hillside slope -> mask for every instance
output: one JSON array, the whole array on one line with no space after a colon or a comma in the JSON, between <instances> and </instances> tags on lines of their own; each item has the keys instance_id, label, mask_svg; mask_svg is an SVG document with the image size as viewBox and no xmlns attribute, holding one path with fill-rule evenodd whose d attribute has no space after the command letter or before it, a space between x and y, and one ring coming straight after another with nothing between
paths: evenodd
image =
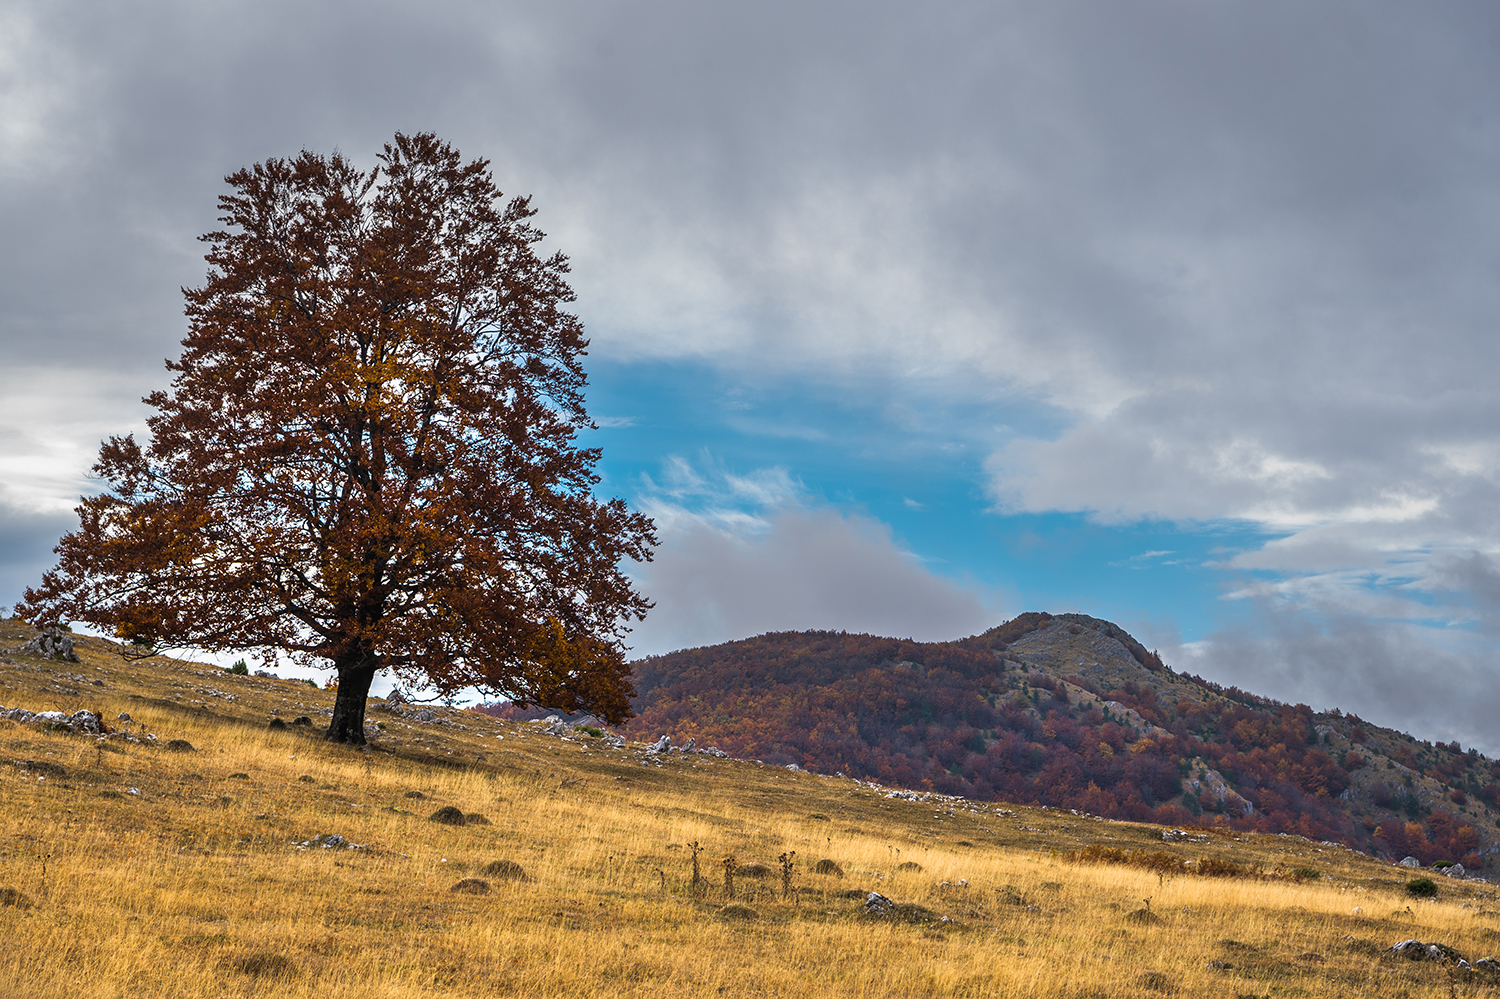
<instances>
[{"instance_id":1,"label":"hillside slope","mask_svg":"<svg viewBox=\"0 0 1500 999\"><path fill-rule=\"evenodd\" d=\"M696 753L663 753L564 724L506 722L470 712L374 702L366 752L317 738L333 695L293 681L227 674L203 664L161 659L126 661L113 643L82 639L76 664L14 652L27 632L13 621L1 621L0 705L102 719L113 732L93 733L46 718L0 717L0 996L30 999L353 999L522 995L535 997L865 999L914 995L1140 999L1164 996L1402 996L1429 999L1491 987L1500 919L1492 884L1439 876L1408 892L1412 872L1298 837L1176 831L1038 807L1005 807ZM1413 938L1443 945L1437 960L1412 960L1391 945Z\"/></svg>"},{"instance_id":2,"label":"hillside slope","mask_svg":"<svg viewBox=\"0 0 1500 999\"><path fill-rule=\"evenodd\" d=\"M1065 807L1114 818L1300 834L1396 859L1412 854L1423 862L1454 861L1476 870L1500 851L1500 766L1470 749L1425 742L1342 713L1283 704L1174 672L1119 627L1085 615L1029 613L979 636L955 642L925 643L831 632L781 633L645 659L635 664L638 694L629 733L714 744L737 756L977 798Z\"/></svg>"}]
</instances>

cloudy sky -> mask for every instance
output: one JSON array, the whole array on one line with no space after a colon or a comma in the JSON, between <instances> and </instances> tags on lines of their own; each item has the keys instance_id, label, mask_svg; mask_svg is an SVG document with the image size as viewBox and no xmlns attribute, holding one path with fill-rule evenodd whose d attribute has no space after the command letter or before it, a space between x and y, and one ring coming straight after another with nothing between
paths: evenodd
<instances>
[{"instance_id":1,"label":"cloudy sky","mask_svg":"<svg viewBox=\"0 0 1500 999\"><path fill-rule=\"evenodd\" d=\"M393 132L431 130L492 165L503 190L533 195L551 245L573 257L578 310L593 335L591 400L608 490L653 513L665 543L639 579L658 607L633 638L640 654L791 628L833 628L937 639L969 635L1026 609L1077 610L1118 621L1177 667L1287 700L1341 707L1424 736L1500 750L1490 719L1500 710L1500 397L1494 392L1500 313L1500 12L1491 4L1111 2L609 3L48 3L9 0L0 10L0 598L7 607L47 566L101 436L136 430L185 329L179 288L202 282L201 245L226 173L267 157L338 149L366 165Z\"/></svg>"}]
</instances>

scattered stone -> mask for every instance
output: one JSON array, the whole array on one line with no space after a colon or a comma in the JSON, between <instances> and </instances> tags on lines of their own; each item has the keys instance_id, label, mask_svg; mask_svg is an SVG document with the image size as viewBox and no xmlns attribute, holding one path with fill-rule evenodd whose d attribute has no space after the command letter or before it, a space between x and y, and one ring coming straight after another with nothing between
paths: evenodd
<instances>
[{"instance_id":1,"label":"scattered stone","mask_svg":"<svg viewBox=\"0 0 1500 999\"><path fill-rule=\"evenodd\" d=\"M311 727L313 723L310 717L303 715L295 718L291 723L292 726L303 727Z\"/></svg>"},{"instance_id":2,"label":"scattered stone","mask_svg":"<svg viewBox=\"0 0 1500 999\"><path fill-rule=\"evenodd\" d=\"M671 748L671 740L669 735L662 735L646 752L653 754L660 754L669 753Z\"/></svg>"},{"instance_id":3,"label":"scattered stone","mask_svg":"<svg viewBox=\"0 0 1500 999\"><path fill-rule=\"evenodd\" d=\"M33 904L30 898L17 889L9 887L0 887L0 906L9 906L24 909L32 908Z\"/></svg>"},{"instance_id":4,"label":"scattered stone","mask_svg":"<svg viewBox=\"0 0 1500 999\"><path fill-rule=\"evenodd\" d=\"M466 815L455 806L449 805L439 809L428 817L429 821L450 825L461 826L466 823Z\"/></svg>"},{"instance_id":5,"label":"scattered stone","mask_svg":"<svg viewBox=\"0 0 1500 999\"><path fill-rule=\"evenodd\" d=\"M1412 856L1407 856L1399 862L1398 866L1409 868L1419 868L1423 866L1419 860Z\"/></svg>"},{"instance_id":6,"label":"scattered stone","mask_svg":"<svg viewBox=\"0 0 1500 999\"><path fill-rule=\"evenodd\" d=\"M482 871L485 875L502 880L530 881L529 877L519 863L510 860L502 859L493 861L484 867Z\"/></svg>"},{"instance_id":7,"label":"scattered stone","mask_svg":"<svg viewBox=\"0 0 1500 999\"><path fill-rule=\"evenodd\" d=\"M286 730L288 727L286 722L279 718L272 718L267 727L272 730Z\"/></svg>"},{"instance_id":8,"label":"scattered stone","mask_svg":"<svg viewBox=\"0 0 1500 999\"><path fill-rule=\"evenodd\" d=\"M1441 870L1440 873L1447 877L1454 878L1465 878L1467 873L1462 863L1453 863L1455 864Z\"/></svg>"},{"instance_id":9,"label":"scattered stone","mask_svg":"<svg viewBox=\"0 0 1500 999\"><path fill-rule=\"evenodd\" d=\"M813 871L818 874L833 876L839 878L844 878L844 871L838 863L830 859L825 858L818 861L813 867Z\"/></svg>"},{"instance_id":10,"label":"scattered stone","mask_svg":"<svg viewBox=\"0 0 1500 999\"><path fill-rule=\"evenodd\" d=\"M1169 829L1163 831L1161 835L1162 840L1168 842L1206 842L1209 838L1207 834L1193 834L1181 829Z\"/></svg>"},{"instance_id":11,"label":"scattered stone","mask_svg":"<svg viewBox=\"0 0 1500 999\"><path fill-rule=\"evenodd\" d=\"M427 797L424 793L417 790L413 790L405 793L404 797L408 799L424 799Z\"/></svg>"},{"instance_id":12,"label":"scattered stone","mask_svg":"<svg viewBox=\"0 0 1500 999\"><path fill-rule=\"evenodd\" d=\"M315 778L310 775L303 774L296 779L300 782L311 783L315 782Z\"/></svg>"},{"instance_id":13,"label":"scattered stone","mask_svg":"<svg viewBox=\"0 0 1500 999\"><path fill-rule=\"evenodd\" d=\"M183 739L172 739L165 744L165 748L170 751L191 753L197 751L195 747L189 742Z\"/></svg>"},{"instance_id":14,"label":"scattered stone","mask_svg":"<svg viewBox=\"0 0 1500 999\"><path fill-rule=\"evenodd\" d=\"M489 882L479 878L464 878L451 887L449 891L459 893L481 895L490 893L491 887Z\"/></svg>"},{"instance_id":15,"label":"scattered stone","mask_svg":"<svg viewBox=\"0 0 1500 999\"><path fill-rule=\"evenodd\" d=\"M1480 971L1491 974L1500 974L1500 962L1498 962L1492 957L1488 956L1473 962L1473 970Z\"/></svg>"},{"instance_id":16,"label":"scattered stone","mask_svg":"<svg viewBox=\"0 0 1500 999\"><path fill-rule=\"evenodd\" d=\"M1215 971L1224 971L1233 970L1234 966L1230 963L1222 960L1214 960L1207 963L1207 969Z\"/></svg>"},{"instance_id":17,"label":"scattered stone","mask_svg":"<svg viewBox=\"0 0 1500 999\"><path fill-rule=\"evenodd\" d=\"M122 712L117 715L117 721L128 723L133 721L132 716L127 712Z\"/></svg>"},{"instance_id":18,"label":"scattered stone","mask_svg":"<svg viewBox=\"0 0 1500 999\"><path fill-rule=\"evenodd\" d=\"M106 730L101 715L90 710L84 709L75 712L67 718L67 723L74 731L85 732L91 734L104 734Z\"/></svg>"},{"instance_id":19,"label":"scattered stone","mask_svg":"<svg viewBox=\"0 0 1500 999\"><path fill-rule=\"evenodd\" d=\"M759 919L759 913L749 906L739 903L729 903L720 908L717 913L719 917L726 919L751 921Z\"/></svg>"},{"instance_id":20,"label":"scattered stone","mask_svg":"<svg viewBox=\"0 0 1500 999\"><path fill-rule=\"evenodd\" d=\"M1448 961L1461 962L1467 967L1467 963L1455 949L1439 943L1426 943L1413 939L1407 939L1393 944L1390 950L1394 955L1417 961L1424 960L1442 962Z\"/></svg>"},{"instance_id":21,"label":"scattered stone","mask_svg":"<svg viewBox=\"0 0 1500 999\"><path fill-rule=\"evenodd\" d=\"M902 872L922 873L924 869L922 865L914 861L907 861L899 864L895 867L895 871Z\"/></svg>"},{"instance_id":22,"label":"scattered stone","mask_svg":"<svg viewBox=\"0 0 1500 999\"><path fill-rule=\"evenodd\" d=\"M365 849L364 845L351 843L342 835L334 833L318 835L306 841L296 842L292 844L300 850L315 849L333 850L342 849L358 850Z\"/></svg>"},{"instance_id":23,"label":"scattered stone","mask_svg":"<svg viewBox=\"0 0 1500 999\"><path fill-rule=\"evenodd\" d=\"M886 915L894 911L895 903L887 897L875 892L869 892L863 908L866 914L881 916Z\"/></svg>"},{"instance_id":24,"label":"scattered stone","mask_svg":"<svg viewBox=\"0 0 1500 999\"><path fill-rule=\"evenodd\" d=\"M41 656L42 658L72 662L80 662L74 650L73 640L60 628L53 625L42 629L40 633L22 645L18 651Z\"/></svg>"},{"instance_id":25,"label":"scattered stone","mask_svg":"<svg viewBox=\"0 0 1500 999\"><path fill-rule=\"evenodd\" d=\"M249 780L250 778L248 774L243 772L229 774L227 779Z\"/></svg>"},{"instance_id":26,"label":"scattered stone","mask_svg":"<svg viewBox=\"0 0 1500 999\"><path fill-rule=\"evenodd\" d=\"M374 705L374 709L394 714L411 722L436 722L448 725L448 719L440 718L431 709L415 707L399 690L392 690L381 703Z\"/></svg>"}]
</instances>

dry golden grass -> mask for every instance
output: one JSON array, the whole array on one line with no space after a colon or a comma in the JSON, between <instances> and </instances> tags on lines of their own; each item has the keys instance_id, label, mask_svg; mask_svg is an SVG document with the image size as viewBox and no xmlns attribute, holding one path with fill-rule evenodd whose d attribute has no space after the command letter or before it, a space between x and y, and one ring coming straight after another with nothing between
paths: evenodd
<instances>
[{"instance_id":1,"label":"dry golden grass","mask_svg":"<svg viewBox=\"0 0 1500 999\"><path fill-rule=\"evenodd\" d=\"M161 739L188 739L193 754L0 722L0 887L19 890L32 906L0 905L0 994L77 999L129 997L685 996L1442 996L1490 991L1487 979L1451 981L1444 967L1381 956L1399 938L1444 941L1473 959L1500 950L1500 914L1487 885L1445 881L1435 902L1406 899L1403 870L1292 837L1213 838L1207 843L1162 843L1159 829L1060 813L892 800L855 782L695 756L642 765L633 750L614 752L475 716L447 715L464 725L408 724L385 714L381 748L363 754L316 739L330 695L288 682L229 677L189 663L123 663L106 643L87 643L81 666L25 660L0 667L0 704L130 713ZM1304 882L1160 876L1134 867L1068 864L1061 855L1091 842L1278 868L1317 867L1322 877ZM724 898L722 858L731 852L742 866L766 864L769 877L737 876L735 899ZM443 805L488 817L490 825L443 826L426 818ZM317 728L268 731L271 710L314 717ZM903 904L895 916L869 917L861 909L870 890ZM298 849L295 844L334 832L363 850ZM781 897L779 854L796 851L792 896ZM485 873L502 859L524 868L525 880ZM450 890L472 877L488 882L487 894ZM694 841L707 885L690 885ZM819 859L836 860L844 876L812 872ZM196 688L235 693L232 704Z\"/></svg>"}]
</instances>

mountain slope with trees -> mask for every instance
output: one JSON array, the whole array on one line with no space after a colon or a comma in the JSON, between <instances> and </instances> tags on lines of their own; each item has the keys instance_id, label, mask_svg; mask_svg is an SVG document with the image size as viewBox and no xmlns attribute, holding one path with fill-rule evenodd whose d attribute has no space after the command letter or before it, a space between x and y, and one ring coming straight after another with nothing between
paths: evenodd
<instances>
[{"instance_id":1,"label":"mountain slope with trees","mask_svg":"<svg viewBox=\"0 0 1500 999\"><path fill-rule=\"evenodd\" d=\"M1117 626L1085 615L1028 613L978 636L952 642L928 643L832 632L786 632L644 659L633 664L638 692L629 734L717 745L734 756L982 799L1070 808L1103 816L1176 825L1215 825L1246 831L1295 833L1398 859L1413 854L1425 864L1450 860L1478 869L1499 849L1500 764L1460 745L1422 741L1343 713L1285 704L1174 671Z\"/></svg>"}]
</instances>

